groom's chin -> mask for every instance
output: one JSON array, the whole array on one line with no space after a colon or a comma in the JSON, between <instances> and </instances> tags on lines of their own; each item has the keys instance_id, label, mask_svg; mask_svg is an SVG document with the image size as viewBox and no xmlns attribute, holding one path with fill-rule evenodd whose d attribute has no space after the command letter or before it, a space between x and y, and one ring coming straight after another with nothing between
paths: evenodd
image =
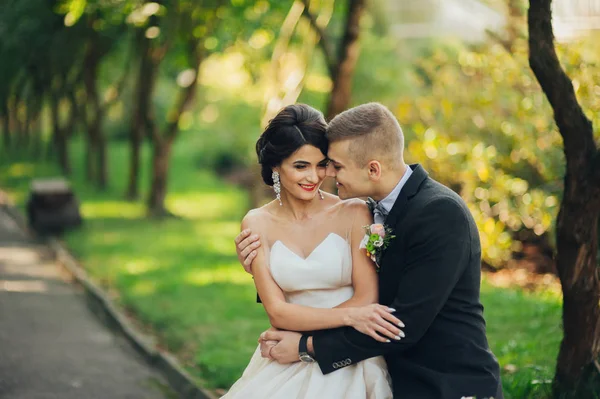
<instances>
[{"instance_id":1,"label":"groom's chin","mask_svg":"<svg viewBox=\"0 0 600 399\"><path fill-rule=\"evenodd\" d=\"M345 187L337 185L337 194L340 199L344 200L349 199L354 197L349 193L347 191L345 188Z\"/></svg>"}]
</instances>

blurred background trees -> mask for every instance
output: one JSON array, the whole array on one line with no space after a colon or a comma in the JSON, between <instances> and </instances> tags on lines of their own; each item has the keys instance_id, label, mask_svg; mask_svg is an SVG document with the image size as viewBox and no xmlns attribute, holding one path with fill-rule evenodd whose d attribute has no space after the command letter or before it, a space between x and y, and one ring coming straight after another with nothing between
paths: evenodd
<instances>
[{"instance_id":1,"label":"blurred background trees","mask_svg":"<svg viewBox=\"0 0 600 399\"><path fill-rule=\"evenodd\" d=\"M0 3L0 101L1 157L8 160L33 159L55 161L66 176L82 170L87 184L107 196L118 196L133 201L143 200L148 217L183 216L168 203L170 182L186 168L218 174L218 178L245 188L252 207L266 200L264 188L258 176L253 146L263 127L281 107L299 100L321 109L328 118L353 105L371 101L383 102L397 115L406 136L408 161L422 164L438 180L454 189L467 201L480 229L485 268L492 270L520 266L539 273L556 273L557 221L570 164L563 150L564 132L557 127L554 112L529 65L527 0L311 0L282 1L254 0L160 0L8 0ZM553 1L556 52L586 118L591 122L587 140L597 141L600 134L600 54L596 49L598 1ZM597 246L589 246L587 281L596 281ZM591 241L597 241L597 213L593 211L586 228ZM599 327L595 327L593 344L597 355ZM569 271L574 262L571 257L560 267ZM184 182L192 191L194 181ZM174 155L174 145L183 149Z\"/></svg>"}]
</instances>

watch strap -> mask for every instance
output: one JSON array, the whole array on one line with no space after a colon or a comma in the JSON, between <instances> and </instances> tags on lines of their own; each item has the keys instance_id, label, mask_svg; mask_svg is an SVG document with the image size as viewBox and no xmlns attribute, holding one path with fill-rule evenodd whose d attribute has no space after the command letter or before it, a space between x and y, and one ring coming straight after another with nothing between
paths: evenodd
<instances>
[{"instance_id":1,"label":"watch strap","mask_svg":"<svg viewBox=\"0 0 600 399\"><path fill-rule=\"evenodd\" d=\"M307 342L309 337L308 335L303 334L300 339L299 344L299 353L304 353L308 354Z\"/></svg>"}]
</instances>

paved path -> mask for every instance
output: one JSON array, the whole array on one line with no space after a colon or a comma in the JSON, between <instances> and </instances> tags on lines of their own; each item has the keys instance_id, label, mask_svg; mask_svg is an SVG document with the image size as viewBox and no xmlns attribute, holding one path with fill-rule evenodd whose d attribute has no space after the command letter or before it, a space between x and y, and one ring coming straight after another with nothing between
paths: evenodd
<instances>
[{"instance_id":1,"label":"paved path","mask_svg":"<svg viewBox=\"0 0 600 399\"><path fill-rule=\"evenodd\" d=\"M118 336L102 324L88 309L85 297L81 290L70 282L62 269L55 264L48 249L27 236L0 206L0 399L7 399L139 399L170 398L175 397L159 375L130 347L123 337Z\"/></svg>"}]
</instances>

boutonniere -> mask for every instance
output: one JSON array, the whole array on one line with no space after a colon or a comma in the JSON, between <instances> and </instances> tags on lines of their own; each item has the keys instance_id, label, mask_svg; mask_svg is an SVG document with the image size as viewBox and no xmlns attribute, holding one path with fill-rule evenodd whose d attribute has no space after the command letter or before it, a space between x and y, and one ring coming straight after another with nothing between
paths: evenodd
<instances>
[{"instance_id":1,"label":"boutonniere","mask_svg":"<svg viewBox=\"0 0 600 399\"><path fill-rule=\"evenodd\" d=\"M376 264L378 272L381 265L379 265L383 252L387 247L392 239L395 238L392 229L381 224L373 224L368 226L364 226L365 231L365 235L359 246L360 249L366 249L366 253Z\"/></svg>"}]
</instances>

